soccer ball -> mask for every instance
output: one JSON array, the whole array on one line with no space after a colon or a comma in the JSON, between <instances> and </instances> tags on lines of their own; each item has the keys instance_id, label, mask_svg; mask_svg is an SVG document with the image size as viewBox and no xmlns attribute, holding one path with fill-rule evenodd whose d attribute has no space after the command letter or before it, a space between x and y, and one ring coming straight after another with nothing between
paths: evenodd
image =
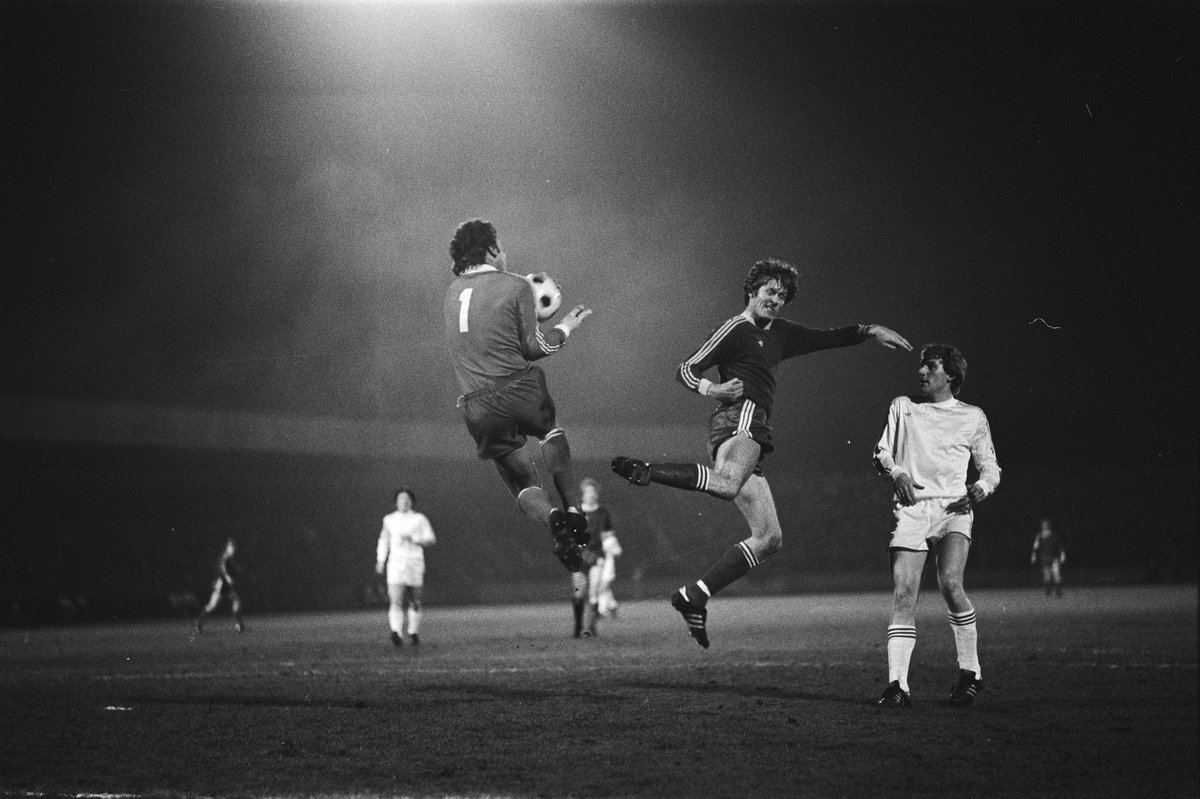
<instances>
[{"instance_id":1,"label":"soccer ball","mask_svg":"<svg viewBox=\"0 0 1200 799\"><path fill-rule=\"evenodd\" d=\"M552 317L560 308L562 301L562 294L556 282L544 272L530 274L526 276L534 289L537 317L539 321L545 321Z\"/></svg>"}]
</instances>

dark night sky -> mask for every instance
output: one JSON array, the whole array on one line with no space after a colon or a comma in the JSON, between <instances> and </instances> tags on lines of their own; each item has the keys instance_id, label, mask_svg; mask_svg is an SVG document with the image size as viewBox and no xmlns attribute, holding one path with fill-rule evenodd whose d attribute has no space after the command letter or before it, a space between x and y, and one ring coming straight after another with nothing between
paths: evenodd
<instances>
[{"instance_id":1,"label":"dark night sky","mask_svg":"<svg viewBox=\"0 0 1200 799\"><path fill-rule=\"evenodd\" d=\"M998 3L124 3L3 2L3 306L0 396L455 424L455 387L442 340L440 303L450 276L446 246L456 224L475 215L495 221L515 271L547 270L595 313L562 354L545 363L564 425L692 424L702 439L707 404L676 386L671 372L717 322L741 310L740 279L756 258L778 256L800 267L803 287L785 315L815 327L880 321L919 344L936 339L960 345L972 365L963 398L989 412L1002 464L1196 463L1197 65L1200 53L1195 3ZM914 391L917 359L870 345L784 364L774 424L791 457L864 465L893 395Z\"/></svg>"}]
</instances>

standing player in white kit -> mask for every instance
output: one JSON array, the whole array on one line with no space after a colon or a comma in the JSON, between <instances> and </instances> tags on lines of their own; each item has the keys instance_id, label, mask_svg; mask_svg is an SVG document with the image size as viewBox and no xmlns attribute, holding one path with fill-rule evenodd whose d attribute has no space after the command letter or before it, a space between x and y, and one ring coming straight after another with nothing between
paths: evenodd
<instances>
[{"instance_id":1,"label":"standing player in white kit","mask_svg":"<svg viewBox=\"0 0 1200 799\"><path fill-rule=\"evenodd\" d=\"M388 619L393 646L401 646L406 635L413 645L420 645L419 635L425 567L424 549L437 542L431 524L425 515L414 510L415 496L411 489L402 487L395 492L396 510L384 517L377 545L376 572L381 575L386 573L389 601Z\"/></svg>"}]
</instances>

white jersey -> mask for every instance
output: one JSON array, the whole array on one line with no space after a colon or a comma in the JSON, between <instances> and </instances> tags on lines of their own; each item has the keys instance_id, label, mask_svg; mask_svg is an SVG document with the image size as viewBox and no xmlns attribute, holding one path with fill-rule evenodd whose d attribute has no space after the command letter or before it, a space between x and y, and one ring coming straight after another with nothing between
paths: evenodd
<instances>
[{"instance_id":1,"label":"white jersey","mask_svg":"<svg viewBox=\"0 0 1200 799\"><path fill-rule=\"evenodd\" d=\"M978 484L986 494L992 493L1000 483L1000 472L987 418L981 409L953 398L942 402L920 402L906 396L894 399L890 407L886 426L874 450L874 463L881 473L893 480L902 473L908 474L914 482L916 499L957 498L965 496L968 463L973 459L979 474Z\"/></svg>"},{"instance_id":2,"label":"white jersey","mask_svg":"<svg viewBox=\"0 0 1200 799\"><path fill-rule=\"evenodd\" d=\"M424 514L414 511L402 512L398 510L384 516L377 547L377 564L387 563L387 582L392 583L405 583L404 575L414 569L423 572L424 562L424 547L433 545L436 540L431 524Z\"/></svg>"}]
</instances>

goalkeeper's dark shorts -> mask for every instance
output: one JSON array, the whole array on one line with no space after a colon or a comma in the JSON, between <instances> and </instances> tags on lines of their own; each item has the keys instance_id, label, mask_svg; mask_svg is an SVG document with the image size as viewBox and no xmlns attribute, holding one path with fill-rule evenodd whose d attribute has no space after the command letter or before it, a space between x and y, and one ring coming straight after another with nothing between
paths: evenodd
<instances>
[{"instance_id":1,"label":"goalkeeper's dark shorts","mask_svg":"<svg viewBox=\"0 0 1200 799\"><path fill-rule=\"evenodd\" d=\"M479 458L485 460L499 458L524 446L529 435L541 440L556 428L556 411L554 402L548 391L544 373L538 366L531 366L526 369L509 376L486 388L459 397L458 403L468 430L476 443Z\"/></svg>"},{"instance_id":2,"label":"goalkeeper's dark shorts","mask_svg":"<svg viewBox=\"0 0 1200 799\"><path fill-rule=\"evenodd\" d=\"M767 422L767 412L750 400L743 400L735 403L719 405L711 416L709 440L710 454L714 460L718 449L727 440L739 435L747 436L760 445L761 451L753 473L762 477L762 461L774 448L771 428Z\"/></svg>"}]
</instances>

